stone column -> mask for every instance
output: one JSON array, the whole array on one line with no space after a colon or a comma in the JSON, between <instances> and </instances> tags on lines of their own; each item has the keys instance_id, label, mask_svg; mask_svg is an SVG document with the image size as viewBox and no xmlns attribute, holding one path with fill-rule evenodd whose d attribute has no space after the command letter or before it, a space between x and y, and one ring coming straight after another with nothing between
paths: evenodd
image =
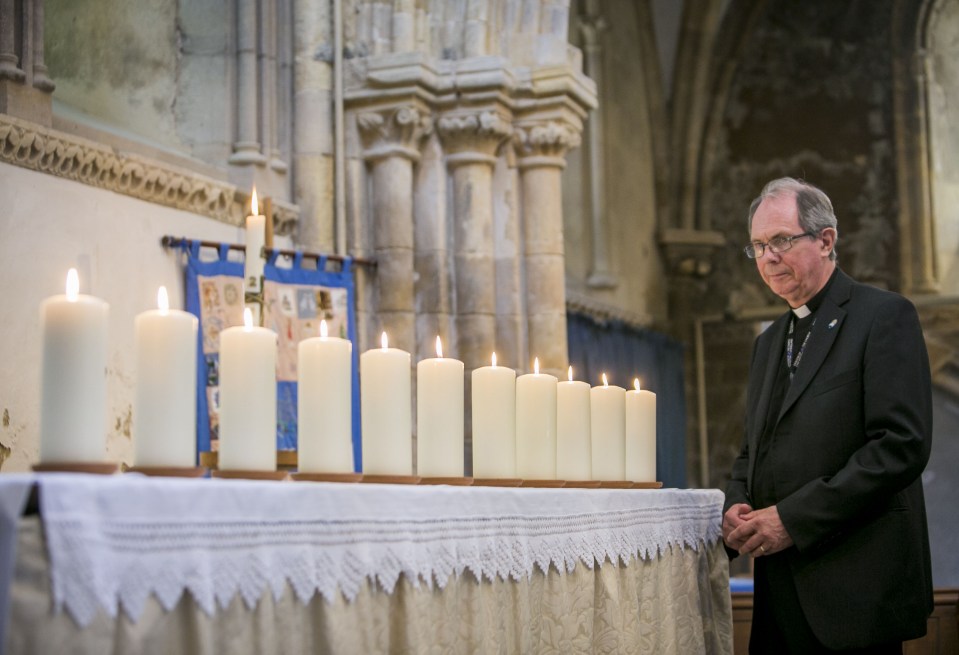
<instances>
[{"instance_id":1,"label":"stone column","mask_svg":"<svg viewBox=\"0 0 959 655\"><path fill-rule=\"evenodd\" d=\"M587 145L585 149L589 173L590 224L592 241L592 266L587 281L588 286L594 288L612 288L617 284L609 265L607 220L605 204L605 166L603 113L601 107L592 111L586 129ZM598 2L587 2L587 14L581 18L580 31L583 38L583 50L585 57L585 70L596 85L598 95L603 95L603 55L602 36L607 28L605 20L599 13Z\"/></svg>"},{"instance_id":2,"label":"stone column","mask_svg":"<svg viewBox=\"0 0 959 655\"><path fill-rule=\"evenodd\" d=\"M259 95L261 91L257 58L258 52L259 19L256 0L237 0L236 11L236 89L235 103L236 129L233 155L229 158L229 163L235 165L264 164L266 160L261 151L261 145L259 137Z\"/></svg>"},{"instance_id":3,"label":"stone column","mask_svg":"<svg viewBox=\"0 0 959 655\"><path fill-rule=\"evenodd\" d=\"M48 127L52 125L52 103L51 94L55 86L47 76L47 69L44 62L44 0L0 0L0 113L10 114Z\"/></svg>"},{"instance_id":4,"label":"stone column","mask_svg":"<svg viewBox=\"0 0 959 655\"><path fill-rule=\"evenodd\" d=\"M419 158L419 145L422 137L431 131L431 120L426 112L412 105L359 112L356 119L364 147L363 157L369 165L371 178L373 251L377 261L377 307L382 329L387 332L391 346L415 353L414 250L413 198L413 165Z\"/></svg>"},{"instance_id":5,"label":"stone column","mask_svg":"<svg viewBox=\"0 0 959 655\"><path fill-rule=\"evenodd\" d=\"M25 72L19 67L20 59L16 45L15 28L19 21L20 17L17 11L17 0L0 0L0 79L7 79L22 82L25 78Z\"/></svg>"},{"instance_id":6,"label":"stone column","mask_svg":"<svg viewBox=\"0 0 959 655\"><path fill-rule=\"evenodd\" d=\"M561 172L565 165L565 153L580 143L579 132L563 121L518 121L514 143L517 149L520 177L521 207L524 224L527 312L530 357L538 357L541 369L564 379L568 360L565 297L565 270L563 224L561 197Z\"/></svg>"},{"instance_id":7,"label":"stone column","mask_svg":"<svg viewBox=\"0 0 959 655\"><path fill-rule=\"evenodd\" d=\"M457 356L464 361L466 372L487 364L495 347L496 321L496 284L493 237L492 176L496 150L513 133L506 111L497 108L445 116L438 121L438 131L447 153L446 159L453 182L454 259L457 341Z\"/></svg>"}]
</instances>

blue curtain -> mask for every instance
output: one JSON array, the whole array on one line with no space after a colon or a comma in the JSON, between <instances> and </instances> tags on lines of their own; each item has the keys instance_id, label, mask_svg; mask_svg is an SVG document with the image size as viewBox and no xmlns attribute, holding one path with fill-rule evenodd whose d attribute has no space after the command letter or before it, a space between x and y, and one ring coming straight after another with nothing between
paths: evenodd
<instances>
[{"instance_id":1,"label":"blue curtain","mask_svg":"<svg viewBox=\"0 0 959 655\"><path fill-rule=\"evenodd\" d=\"M655 331L631 327L619 321L600 322L591 317L569 312L567 318L569 360L574 369L574 377L588 382L592 385L601 384L601 375L606 372L610 384L632 389L634 378L639 377L642 387L657 393L657 477L667 487L685 488L686 484L685 450L686 422L684 367L684 350L681 344Z\"/></svg>"}]
</instances>

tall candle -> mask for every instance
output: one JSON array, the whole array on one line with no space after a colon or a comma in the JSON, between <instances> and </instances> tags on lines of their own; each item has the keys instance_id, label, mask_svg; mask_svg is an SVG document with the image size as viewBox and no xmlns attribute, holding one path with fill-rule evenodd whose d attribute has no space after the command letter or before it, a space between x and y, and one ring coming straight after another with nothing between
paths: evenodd
<instances>
[{"instance_id":1,"label":"tall candle","mask_svg":"<svg viewBox=\"0 0 959 655\"><path fill-rule=\"evenodd\" d=\"M364 474L408 476L412 474L412 463L410 354L402 350L389 348L385 331L381 338L381 348L369 350L361 355L360 369L362 437L362 461Z\"/></svg>"},{"instance_id":2,"label":"tall candle","mask_svg":"<svg viewBox=\"0 0 959 655\"><path fill-rule=\"evenodd\" d=\"M556 474L559 479L572 480L590 480L592 475L590 432L590 386L587 382L573 380L572 366L568 370L568 381L559 382L557 386L557 439Z\"/></svg>"},{"instance_id":3,"label":"tall candle","mask_svg":"<svg viewBox=\"0 0 959 655\"><path fill-rule=\"evenodd\" d=\"M421 360L417 366L417 475L427 477L464 477L464 363L458 360L443 357L441 340L437 335L436 344L437 357Z\"/></svg>"},{"instance_id":4,"label":"tall candle","mask_svg":"<svg viewBox=\"0 0 959 655\"><path fill-rule=\"evenodd\" d=\"M518 376L516 383L516 462L517 476L526 479L556 479L557 380L553 375L539 373L538 358L534 362L534 373Z\"/></svg>"},{"instance_id":5,"label":"tall candle","mask_svg":"<svg viewBox=\"0 0 959 655\"><path fill-rule=\"evenodd\" d=\"M74 462L103 463L106 456L106 384L107 338L109 305L101 299L79 293L79 283L76 270L71 268L67 276L66 293L45 299L40 305L40 318L42 337L42 369L40 437L40 462L45 464Z\"/></svg>"},{"instance_id":6,"label":"tall candle","mask_svg":"<svg viewBox=\"0 0 959 655\"><path fill-rule=\"evenodd\" d=\"M649 482L657 480L656 463L656 394L650 391L641 389L638 377L634 382L634 390L628 390L625 395L625 472L627 480Z\"/></svg>"},{"instance_id":7,"label":"tall candle","mask_svg":"<svg viewBox=\"0 0 959 655\"><path fill-rule=\"evenodd\" d=\"M264 269L264 258L260 255L265 244L266 216L259 214L256 191L254 186L252 193L251 207L252 213L246 217L246 245L244 265L245 287L246 291L261 291L260 284Z\"/></svg>"},{"instance_id":8,"label":"tall candle","mask_svg":"<svg viewBox=\"0 0 959 655\"><path fill-rule=\"evenodd\" d=\"M610 481L625 481L625 388L608 385L607 375L603 374L603 385L594 387L590 390L591 412L592 476L595 480Z\"/></svg>"},{"instance_id":9,"label":"tall candle","mask_svg":"<svg viewBox=\"0 0 959 655\"><path fill-rule=\"evenodd\" d=\"M497 365L495 351L491 359L491 365L478 368L472 372L472 436L473 476L479 478L516 478L516 374L513 369Z\"/></svg>"},{"instance_id":10,"label":"tall candle","mask_svg":"<svg viewBox=\"0 0 959 655\"><path fill-rule=\"evenodd\" d=\"M143 312L136 316L134 324L135 338L136 386L134 409L133 458L134 466L161 467L191 467L196 465L196 369L198 320L187 312L170 309L166 287L160 286L157 298L158 309Z\"/></svg>"},{"instance_id":11,"label":"tall candle","mask_svg":"<svg viewBox=\"0 0 959 655\"><path fill-rule=\"evenodd\" d=\"M224 470L276 471L276 376L277 336L271 329L253 326L252 312L247 307L244 311L244 325L224 329L220 335L219 393L220 399L219 468Z\"/></svg>"},{"instance_id":12,"label":"tall candle","mask_svg":"<svg viewBox=\"0 0 959 655\"><path fill-rule=\"evenodd\" d=\"M303 472L325 472L348 473L353 471L352 424L352 343L345 339L328 336L326 320L320 323L320 336L303 339L298 346L298 469Z\"/></svg>"}]
</instances>

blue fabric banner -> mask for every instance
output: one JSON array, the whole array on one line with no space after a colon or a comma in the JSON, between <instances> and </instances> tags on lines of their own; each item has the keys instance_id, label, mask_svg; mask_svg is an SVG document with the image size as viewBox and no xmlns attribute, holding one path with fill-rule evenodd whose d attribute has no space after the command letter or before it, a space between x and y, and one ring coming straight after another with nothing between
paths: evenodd
<instances>
[{"instance_id":1,"label":"blue fabric banner","mask_svg":"<svg viewBox=\"0 0 959 655\"><path fill-rule=\"evenodd\" d=\"M351 259L342 260L337 270L327 270L329 263L326 256L316 257L316 267L305 266L303 253L296 253L289 266L281 266L274 251L264 267L264 326L274 330L278 337L277 370L277 450L293 450L297 449L297 348L300 340L319 334L320 320L326 320L329 335L348 339L355 344L355 293ZM219 333L225 328L243 323L244 293L244 263L228 259L229 246L220 243L213 258L201 258L201 243L187 240L181 247L187 253L186 308L199 318L197 384L198 398L197 451L206 452L217 450L218 428L218 401ZM358 355L354 347L352 379L352 411L354 466L357 471L361 463L358 364Z\"/></svg>"}]
</instances>

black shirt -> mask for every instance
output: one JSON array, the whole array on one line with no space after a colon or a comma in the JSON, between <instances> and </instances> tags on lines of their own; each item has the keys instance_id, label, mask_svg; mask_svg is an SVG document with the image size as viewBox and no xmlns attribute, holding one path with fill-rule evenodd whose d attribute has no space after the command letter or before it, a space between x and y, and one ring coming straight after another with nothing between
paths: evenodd
<instances>
[{"instance_id":1,"label":"black shirt","mask_svg":"<svg viewBox=\"0 0 959 655\"><path fill-rule=\"evenodd\" d=\"M772 444L777 437L777 431L779 414L790 383L786 349L784 345L772 390L764 430L758 444L751 494L753 508L758 509L774 505L780 500L775 488L775 480L771 470L764 466ZM793 324L793 366L797 367L796 361L804 341L807 349L814 349L816 344L816 334L811 332L815 323L816 314L836 276L837 268L824 286L806 305L811 312L803 318L798 318L794 312L790 319ZM805 341L808 334L809 340Z\"/></svg>"}]
</instances>

